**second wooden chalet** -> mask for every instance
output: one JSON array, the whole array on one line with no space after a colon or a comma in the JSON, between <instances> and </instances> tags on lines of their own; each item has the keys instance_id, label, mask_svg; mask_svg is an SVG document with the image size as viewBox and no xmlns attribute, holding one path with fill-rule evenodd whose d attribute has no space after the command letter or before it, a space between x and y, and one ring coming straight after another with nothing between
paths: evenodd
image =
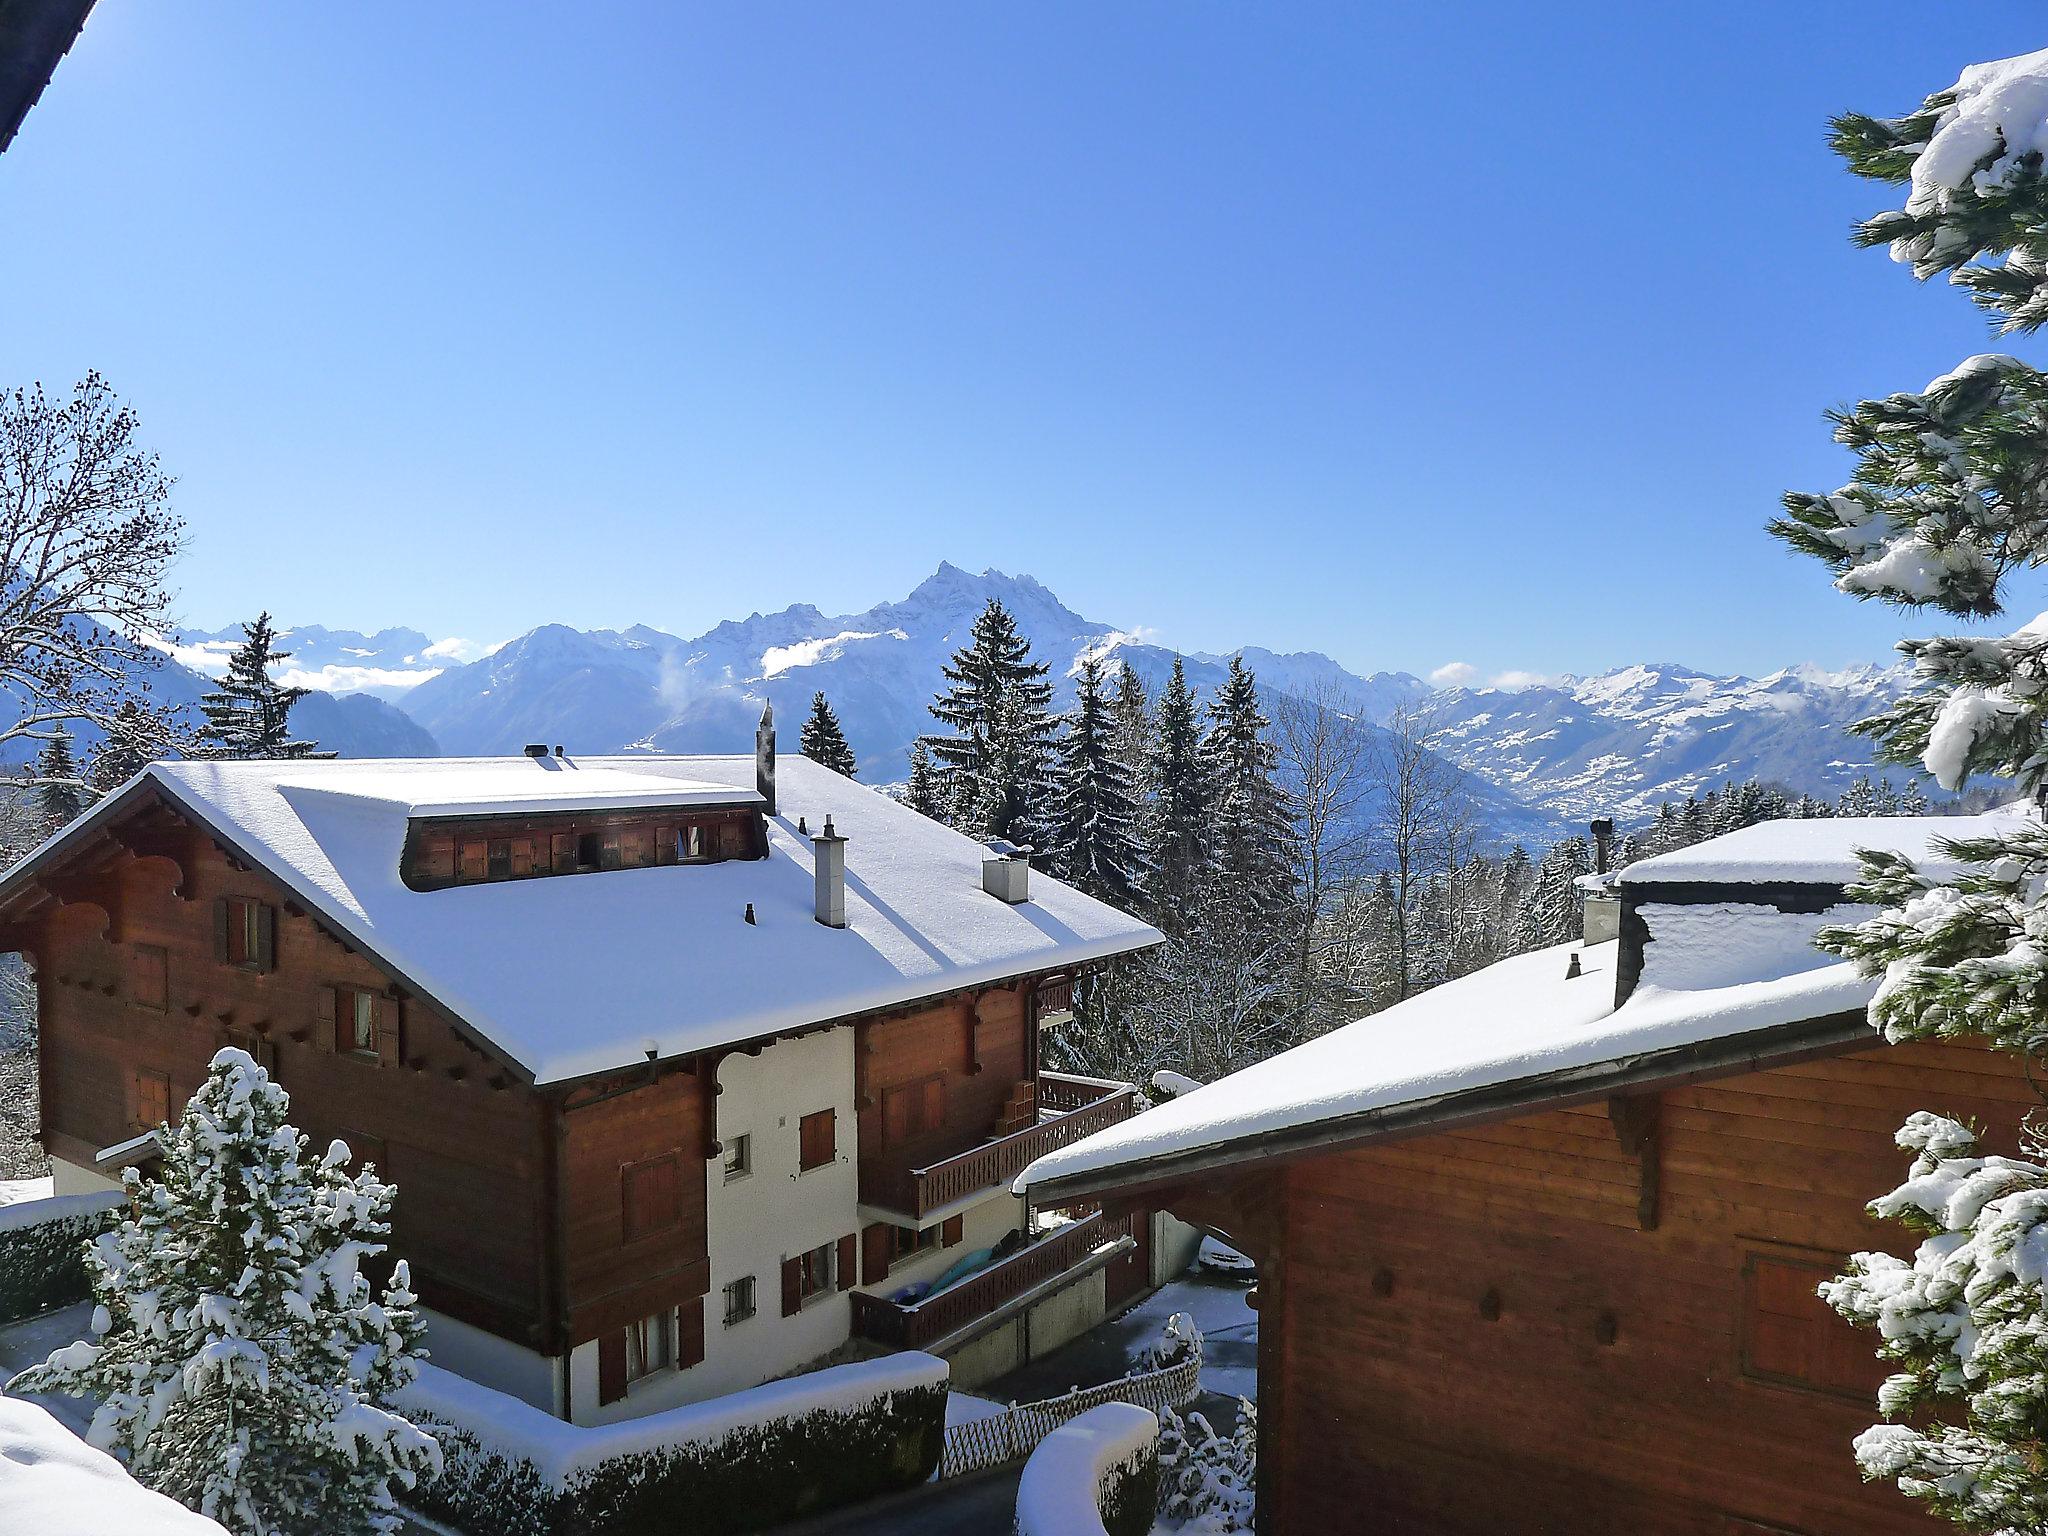
<instances>
[{"instance_id":1,"label":"second wooden chalet","mask_svg":"<svg viewBox=\"0 0 2048 1536\"><path fill-rule=\"evenodd\" d=\"M1222 1233L1259 1263L1260 1529L1272 1536L1332 1532L1558 1536L1905 1536L1949 1530L1889 1485L1861 1482L1849 1442L1877 1418L1874 1339L1839 1319L1814 1292L1855 1250L1909 1251L1914 1237L1864 1209L1906 1175L1893 1133L1917 1109L1976 1120L1993 1152L2017 1151L2021 1114L2039 1103L2015 1057L1960 1044L1886 1045L1864 1017L1875 984L1810 945L1819 926L1868 913L1844 902L1858 847L1887 848L1939 865L1938 839L1982 833L1993 817L1776 821L1630 866L1588 904L1585 940L1502 961L1200 1089L1039 1162L1020 1181L1036 1201L1145 1201Z\"/></svg>"},{"instance_id":2,"label":"second wooden chalet","mask_svg":"<svg viewBox=\"0 0 2048 1536\"><path fill-rule=\"evenodd\" d=\"M1106 1289L1143 1283L1131 1234L1102 1216L1039 1233L1008 1185L1033 1158L1133 1113L1131 1088L1039 1071L1039 1025L1065 1012L1079 971L1157 941L1154 929L801 758L777 764L766 723L754 756L581 759L537 747L515 760L158 763L61 831L0 881L1 941L33 964L39 1004L42 1132L60 1193L105 1187L194 1090L221 1045L240 1044L273 1072L317 1146L337 1136L398 1185L393 1250L410 1260L437 1362L583 1424L739 1390L861 1346L933 1348L970 1380L1011 1364L1035 1315L1041 1343L1101 1316Z\"/></svg>"}]
</instances>

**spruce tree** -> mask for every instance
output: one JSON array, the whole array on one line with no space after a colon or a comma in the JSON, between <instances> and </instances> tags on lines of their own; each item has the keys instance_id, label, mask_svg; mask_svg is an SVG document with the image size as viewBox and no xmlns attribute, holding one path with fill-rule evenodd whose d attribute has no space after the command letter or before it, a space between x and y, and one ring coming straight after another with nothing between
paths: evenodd
<instances>
[{"instance_id":1,"label":"spruce tree","mask_svg":"<svg viewBox=\"0 0 2048 1536\"><path fill-rule=\"evenodd\" d=\"M1139 904L1146 871L1134 770L1118 756L1116 722L1102 690L1102 666L1092 655L1082 660L1075 707L1068 715L1057 753L1056 790L1051 820L1054 869L1063 878L1089 894L1131 910Z\"/></svg>"},{"instance_id":2,"label":"spruce tree","mask_svg":"<svg viewBox=\"0 0 2048 1536\"><path fill-rule=\"evenodd\" d=\"M307 1156L306 1138L287 1123L288 1097L244 1051L221 1049L176 1126L158 1132L165 1145L159 1180L124 1172L129 1214L87 1250L96 1340L69 1344L9 1381L10 1391L76 1394L97 1402L87 1439L103 1450L124 1450L136 1479L246 1536L320 1532L324 1536L395 1533L402 1524L390 1487L439 1474L437 1442L385 1405L414 1376L421 1329L402 1260L379 1298L359 1265L383 1251L394 1190L368 1168L350 1176L348 1147L337 1141L316 1161Z\"/></svg>"},{"instance_id":3,"label":"spruce tree","mask_svg":"<svg viewBox=\"0 0 2048 1536\"><path fill-rule=\"evenodd\" d=\"M903 796L904 803L920 814L936 820L948 820L942 786L928 744L921 739L913 744L910 757L910 773Z\"/></svg>"},{"instance_id":4,"label":"spruce tree","mask_svg":"<svg viewBox=\"0 0 2048 1536\"><path fill-rule=\"evenodd\" d=\"M34 773L36 800L43 817L51 830L66 825L86 808L93 798L84 786L81 769L74 756L70 734L60 728L46 743L35 764Z\"/></svg>"},{"instance_id":5,"label":"spruce tree","mask_svg":"<svg viewBox=\"0 0 2048 1536\"><path fill-rule=\"evenodd\" d=\"M801 728L800 751L808 760L851 779L857 778L857 763L836 716L822 690L814 693L810 711Z\"/></svg>"},{"instance_id":6,"label":"spruce tree","mask_svg":"<svg viewBox=\"0 0 2048 1536\"><path fill-rule=\"evenodd\" d=\"M1113 706L1116 754L1121 761L1132 766L1138 777L1137 789L1142 799L1145 789L1145 766L1151 758L1153 736L1152 703L1143 681L1126 659L1118 665Z\"/></svg>"},{"instance_id":7,"label":"spruce tree","mask_svg":"<svg viewBox=\"0 0 2048 1536\"><path fill-rule=\"evenodd\" d=\"M1592 872L1591 850L1586 838L1574 836L1554 845L1537 867L1520 927L1519 948L1526 951L1566 942L1579 937L1582 931L1581 903L1575 880Z\"/></svg>"},{"instance_id":8,"label":"spruce tree","mask_svg":"<svg viewBox=\"0 0 2048 1536\"><path fill-rule=\"evenodd\" d=\"M267 611L242 626L246 640L229 656L227 672L200 700L206 723L200 732L214 757L252 759L293 759L332 757L333 753L321 753L314 742L292 738L289 728L290 709L311 690L280 685L270 675L270 667L289 659L291 653L275 649L275 635Z\"/></svg>"},{"instance_id":9,"label":"spruce tree","mask_svg":"<svg viewBox=\"0 0 2048 1536\"><path fill-rule=\"evenodd\" d=\"M956 734L925 737L940 770L955 827L973 836L1029 844L1042 833L1049 812L1047 782L1049 745L1058 725L1050 709L1052 693L1047 664L1031 660L1029 642L1017 631L1014 618L992 597L975 623L969 641L943 670L949 688L930 705L933 715Z\"/></svg>"},{"instance_id":10,"label":"spruce tree","mask_svg":"<svg viewBox=\"0 0 2048 1536\"><path fill-rule=\"evenodd\" d=\"M1287 798L1275 781L1279 753L1269 734L1269 722L1260 707L1255 679L1239 657L1231 657L1227 678L1209 707L1210 727L1201 747L1212 796L1210 843L1220 891L1241 916L1270 930L1287 907L1292 885L1288 856L1292 825Z\"/></svg>"},{"instance_id":11,"label":"spruce tree","mask_svg":"<svg viewBox=\"0 0 2048 1536\"><path fill-rule=\"evenodd\" d=\"M1914 1158L1907 1182L1871 1208L1928 1234L1912 1260L1866 1252L1822 1293L1844 1317L1882 1331L1878 1351L1898 1368L1878 1396L1884 1419L1854 1442L1865 1476L1887 1479L1967 1530L1992 1532L2048 1530L2048 1330L2038 1257L2048 1250L2048 1146L2037 1125L2022 1131L2023 1159L1981 1156L1976 1131L1943 1116L1916 1113L1897 1136ZM1837 589L1859 598L1971 618L2000 614L2013 577L2048 561L2048 376L2003 353L1971 357L1927 386L1832 413L1836 440L1857 456L1851 483L1831 493L1789 493L1772 532L1833 571ZM1879 213L1859 227L1861 244L1886 244L1923 279L1944 272L2009 333L2033 333L2048 317L2048 179L2039 147L2048 137L2048 52L1974 67L1903 118L1838 117L1832 143L1858 176L1913 188L1903 207ZM1867 854L1850 899L1884 909L1869 921L1823 929L1818 943L1882 981L1868 1012L1890 1040L1976 1040L2023 1055L2035 1080L2048 1047L2048 833L2035 815L2001 832L1938 844L1950 867L1924 871L1902 856ZM1898 648L1914 662L1917 687L1861 726L1886 762L1923 768L1952 793L1974 775L2008 776L2039 807L2048 796L2048 615L2006 636L1907 639Z\"/></svg>"},{"instance_id":12,"label":"spruce tree","mask_svg":"<svg viewBox=\"0 0 2048 1536\"><path fill-rule=\"evenodd\" d=\"M121 786L150 763L170 754L176 745L165 737L162 716L129 702L108 718L102 739L89 751L84 776L95 792L106 795Z\"/></svg>"},{"instance_id":13,"label":"spruce tree","mask_svg":"<svg viewBox=\"0 0 2048 1536\"><path fill-rule=\"evenodd\" d=\"M1192 694L1181 657L1177 656L1156 712L1150 769L1151 809L1149 835L1151 861L1157 871L1153 894L1154 918L1164 926L1177 927L1185 921L1199 880L1210 859L1207 838L1214 797Z\"/></svg>"}]
</instances>

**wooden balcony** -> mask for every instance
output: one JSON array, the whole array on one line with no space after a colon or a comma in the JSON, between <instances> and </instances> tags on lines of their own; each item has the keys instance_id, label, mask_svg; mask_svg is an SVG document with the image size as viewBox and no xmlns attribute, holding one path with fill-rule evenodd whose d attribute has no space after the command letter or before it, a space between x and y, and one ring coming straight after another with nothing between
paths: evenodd
<instances>
[{"instance_id":1,"label":"wooden balcony","mask_svg":"<svg viewBox=\"0 0 2048 1536\"><path fill-rule=\"evenodd\" d=\"M1068 1279L1106 1263L1130 1242L1129 1217L1112 1221L1097 1213L1053 1230L1037 1241L940 1292L907 1307L857 1290L852 1296L854 1334L874 1342L909 1349L924 1349L953 1340L1014 1302L1024 1306L1037 1293L1050 1294Z\"/></svg>"},{"instance_id":2,"label":"wooden balcony","mask_svg":"<svg viewBox=\"0 0 2048 1536\"><path fill-rule=\"evenodd\" d=\"M1040 1157L1129 1118L1137 1109L1137 1091L1129 1085L1112 1085L1111 1090L1023 1130L984 1143L921 1168L892 1169L881 1163L865 1164L860 1172L860 1204L887 1212L911 1225L927 1226L934 1216L996 1189L1007 1187L1024 1168Z\"/></svg>"},{"instance_id":3,"label":"wooden balcony","mask_svg":"<svg viewBox=\"0 0 2048 1536\"><path fill-rule=\"evenodd\" d=\"M1070 1017L1073 1011L1073 979L1070 975L1047 978L1039 984L1033 994L1033 1021Z\"/></svg>"},{"instance_id":4,"label":"wooden balcony","mask_svg":"<svg viewBox=\"0 0 2048 1536\"><path fill-rule=\"evenodd\" d=\"M1133 1085L1113 1080L1041 1069L1036 1081L1036 1103L1040 1115L1061 1114L1082 1108L1121 1091L1128 1091Z\"/></svg>"}]
</instances>

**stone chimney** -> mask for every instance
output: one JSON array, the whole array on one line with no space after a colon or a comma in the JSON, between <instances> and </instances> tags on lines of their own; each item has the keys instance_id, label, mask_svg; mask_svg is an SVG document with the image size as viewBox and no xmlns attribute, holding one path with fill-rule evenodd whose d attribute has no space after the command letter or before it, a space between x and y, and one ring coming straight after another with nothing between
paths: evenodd
<instances>
[{"instance_id":1,"label":"stone chimney","mask_svg":"<svg viewBox=\"0 0 2048 1536\"><path fill-rule=\"evenodd\" d=\"M756 788L766 803L765 814L773 818L777 811L776 790L776 748L771 701L765 705L756 732Z\"/></svg>"},{"instance_id":2,"label":"stone chimney","mask_svg":"<svg viewBox=\"0 0 2048 1536\"><path fill-rule=\"evenodd\" d=\"M829 813L823 829L813 837L815 910L816 921L830 928L843 929L846 925L845 872L845 846L847 839L837 834Z\"/></svg>"},{"instance_id":3,"label":"stone chimney","mask_svg":"<svg viewBox=\"0 0 2048 1536\"><path fill-rule=\"evenodd\" d=\"M1000 838L988 841L982 865L984 891L1009 904L1022 904L1029 900L1029 849L1019 847Z\"/></svg>"}]
</instances>

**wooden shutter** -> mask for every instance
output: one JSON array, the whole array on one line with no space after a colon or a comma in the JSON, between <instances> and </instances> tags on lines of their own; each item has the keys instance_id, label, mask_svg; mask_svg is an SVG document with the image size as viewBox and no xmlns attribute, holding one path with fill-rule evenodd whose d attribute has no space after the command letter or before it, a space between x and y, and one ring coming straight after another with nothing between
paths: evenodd
<instances>
[{"instance_id":1,"label":"wooden shutter","mask_svg":"<svg viewBox=\"0 0 2048 1536\"><path fill-rule=\"evenodd\" d=\"M838 1240L836 1265L838 1290L851 1289L857 1282L856 1257L856 1235L848 1232Z\"/></svg>"},{"instance_id":2,"label":"wooden shutter","mask_svg":"<svg viewBox=\"0 0 2048 1536\"><path fill-rule=\"evenodd\" d=\"M656 827L656 862L661 865L674 865L678 860L678 834L676 826L669 824Z\"/></svg>"},{"instance_id":3,"label":"wooden shutter","mask_svg":"<svg viewBox=\"0 0 2048 1536\"><path fill-rule=\"evenodd\" d=\"M934 1077L922 1084L922 1122L921 1129L929 1131L941 1127L945 1121L945 1082L943 1077Z\"/></svg>"},{"instance_id":4,"label":"wooden shutter","mask_svg":"<svg viewBox=\"0 0 2048 1536\"><path fill-rule=\"evenodd\" d=\"M949 1248L959 1244L963 1239L964 1220L962 1216L956 1215L945 1220L941 1226L941 1246Z\"/></svg>"},{"instance_id":5,"label":"wooden shutter","mask_svg":"<svg viewBox=\"0 0 2048 1536\"><path fill-rule=\"evenodd\" d=\"M339 1039L338 1026L337 988L330 986L320 986L315 990L316 1031L321 1049L336 1050L345 1048Z\"/></svg>"},{"instance_id":6,"label":"wooden shutter","mask_svg":"<svg viewBox=\"0 0 2048 1536\"><path fill-rule=\"evenodd\" d=\"M836 1155L835 1110L830 1108L802 1116L800 1123L800 1170L806 1171L831 1163Z\"/></svg>"},{"instance_id":7,"label":"wooden shutter","mask_svg":"<svg viewBox=\"0 0 2048 1536\"><path fill-rule=\"evenodd\" d=\"M374 1000L374 1013L377 1049L380 1065L396 1067L402 1063L401 1016L400 1004L394 999L380 996Z\"/></svg>"},{"instance_id":8,"label":"wooden shutter","mask_svg":"<svg viewBox=\"0 0 2048 1536\"><path fill-rule=\"evenodd\" d=\"M255 969L265 973L275 971L277 908L265 903L256 905L256 947L252 959Z\"/></svg>"},{"instance_id":9,"label":"wooden shutter","mask_svg":"<svg viewBox=\"0 0 2048 1536\"><path fill-rule=\"evenodd\" d=\"M624 1241L632 1242L655 1233L675 1228L680 1222L680 1190L677 1159L671 1155L624 1169L622 1194Z\"/></svg>"},{"instance_id":10,"label":"wooden shutter","mask_svg":"<svg viewBox=\"0 0 2048 1536\"><path fill-rule=\"evenodd\" d=\"M626 1396L626 1334L624 1329L613 1329L601 1336L599 1342L599 1373L598 1396L600 1405L616 1401Z\"/></svg>"},{"instance_id":11,"label":"wooden shutter","mask_svg":"<svg viewBox=\"0 0 2048 1536\"><path fill-rule=\"evenodd\" d=\"M893 1231L888 1223L874 1223L863 1228L861 1235L862 1262L861 1279L864 1284L876 1283L886 1278L893 1252Z\"/></svg>"},{"instance_id":12,"label":"wooden shutter","mask_svg":"<svg viewBox=\"0 0 2048 1536\"><path fill-rule=\"evenodd\" d=\"M216 961L223 964L227 963L229 954L228 942L229 904L226 897L216 899L214 906L214 952Z\"/></svg>"},{"instance_id":13,"label":"wooden shutter","mask_svg":"<svg viewBox=\"0 0 2048 1536\"><path fill-rule=\"evenodd\" d=\"M883 1140L886 1145L900 1144L910 1136L912 1128L910 1115L916 1092L915 1087L897 1087L884 1090L883 1096Z\"/></svg>"},{"instance_id":14,"label":"wooden shutter","mask_svg":"<svg viewBox=\"0 0 2048 1536\"><path fill-rule=\"evenodd\" d=\"M783 1260L781 1272L782 1312L783 1317L795 1316L802 1308L802 1291L801 1256Z\"/></svg>"},{"instance_id":15,"label":"wooden shutter","mask_svg":"<svg viewBox=\"0 0 2048 1536\"><path fill-rule=\"evenodd\" d=\"M168 1009L168 958L166 949L160 946L137 944L132 946L129 971L131 1000L140 1006L161 1012Z\"/></svg>"},{"instance_id":16,"label":"wooden shutter","mask_svg":"<svg viewBox=\"0 0 2048 1536\"><path fill-rule=\"evenodd\" d=\"M676 1364L679 1369L687 1369L703 1361L705 1354L704 1297L683 1300L677 1312Z\"/></svg>"},{"instance_id":17,"label":"wooden shutter","mask_svg":"<svg viewBox=\"0 0 2048 1536\"><path fill-rule=\"evenodd\" d=\"M556 874L575 872L577 866L577 839L573 833L559 832L551 835L551 867Z\"/></svg>"}]
</instances>

